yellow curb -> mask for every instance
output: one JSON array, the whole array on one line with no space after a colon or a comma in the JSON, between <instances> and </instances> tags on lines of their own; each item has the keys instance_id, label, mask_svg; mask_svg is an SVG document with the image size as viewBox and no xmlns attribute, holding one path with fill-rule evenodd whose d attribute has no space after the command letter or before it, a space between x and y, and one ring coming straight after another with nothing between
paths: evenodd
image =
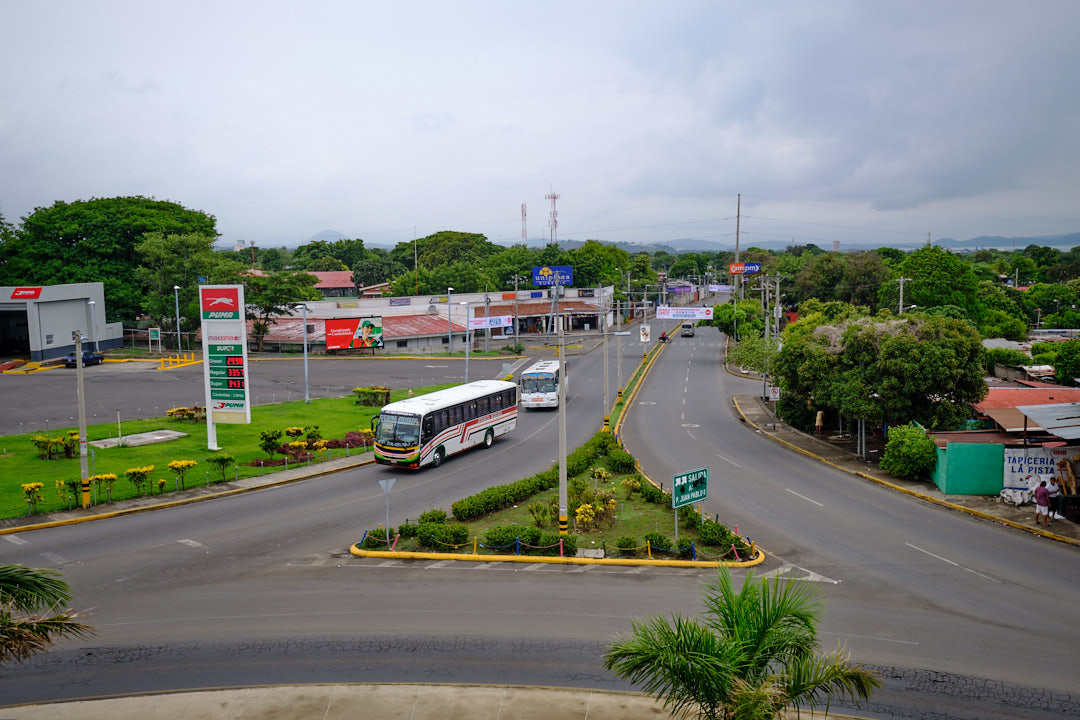
<instances>
[{"instance_id":1,"label":"yellow curb","mask_svg":"<svg viewBox=\"0 0 1080 720\"><path fill-rule=\"evenodd\" d=\"M788 442L753 423L745 414L738 402L738 398L733 398L733 402L743 421L773 441L841 471L860 477L892 490L906 494L936 505L1022 530L1074 546L1080 546L1080 541L1046 531L1029 527L1023 524L960 505L916 491L866 473L849 469L821 457L805 449Z\"/></svg>"},{"instance_id":2,"label":"yellow curb","mask_svg":"<svg viewBox=\"0 0 1080 720\"><path fill-rule=\"evenodd\" d=\"M355 556L364 557L394 559L407 559L448 560L482 562L504 562L591 565L713 568L723 566L734 568L752 567L762 564L765 560L765 553L758 547L758 554L753 560L743 561L708 561L617 558L590 558L543 556L463 554L432 552L378 551L364 550L353 544L350 548L350 553Z\"/></svg>"},{"instance_id":3,"label":"yellow curb","mask_svg":"<svg viewBox=\"0 0 1080 720\"><path fill-rule=\"evenodd\" d=\"M349 466L315 471L297 477L272 481L252 487L235 488L214 493L176 500L96 514L87 516L0 529L0 535L5 535L76 524L155 510L172 508L195 503L288 484L368 465L374 463L374 458L363 460Z\"/></svg>"}]
</instances>

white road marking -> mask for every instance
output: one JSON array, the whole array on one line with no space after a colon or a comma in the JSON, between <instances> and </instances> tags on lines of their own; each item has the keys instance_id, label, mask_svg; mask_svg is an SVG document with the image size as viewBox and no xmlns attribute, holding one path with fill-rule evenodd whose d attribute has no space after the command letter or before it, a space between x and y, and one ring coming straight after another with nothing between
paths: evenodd
<instances>
[{"instance_id":1,"label":"white road marking","mask_svg":"<svg viewBox=\"0 0 1080 720\"><path fill-rule=\"evenodd\" d=\"M28 543L28 541L24 540L16 535L3 535L3 539L13 544L18 545L24 545Z\"/></svg>"},{"instance_id":2,"label":"white road marking","mask_svg":"<svg viewBox=\"0 0 1080 720\"><path fill-rule=\"evenodd\" d=\"M56 553L51 552L47 552L42 555L52 563L56 565L63 565L67 563L66 559L62 556Z\"/></svg>"},{"instance_id":3,"label":"white road marking","mask_svg":"<svg viewBox=\"0 0 1080 720\"><path fill-rule=\"evenodd\" d=\"M176 542L184 544L190 547L195 548L206 549L206 546L194 540L190 539L181 539Z\"/></svg>"},{"instance_id":4,"label":"white road marking","mask_svg":"<svg viewBox=\"0 0 1080 720\"><path fill-rule=\"evenodd\" d=\"M791 574L794 569L806 574L803 578L794 578L810 582L820 582L834 584L839 584L840 580L833 579L820 574L792 564L786 564L775 570L765 573L760 577L769 578L778 576Z\"/></svg>"},{"instance_id":5,"label":"white road marking","mask_svg":"<svg viewBox=\"0 0 1080 720\"><path fill-rule=\"evenodd\" d=\"M741 469L741 465L730 459L722 455L718 454L716 456L722 460L736 467Z\"/></svg>"},{"instance_id":6,"label":"white road marking","mask_svg":"<svg viewBox=\"0 0 1080 720\"><path fill-rule=\"evenodd\" d=\"M450 560L441 560L443 561L438 561L426 566L424 569L433 569L442 568L452 564L454 562Z\"/></svg>"},{"instance_id":7,"label":"white road marking","mask_svg":"<svg viewBox=\"0 0 1080 720\"><path fill-rule=\"evenodd\" d=\"M545 569L548 565L545 563L533 563L521 568L524 571L535 571Z\"/></svg>"},{"instance_id":8,"label":"white road marking","mask_svg":"<svg viewBox=\"0 0 1080 720\"><path fill-rule=\"evenodd\" d=\"M824 507L823 504L805 496L789 488L785 488L787 492L788 492L800 498L816 505L820 507Z\"/></svg>"},{"instance_id":9,"label":"white road marking","mask_svg":"<svg viewBox=\"0 0 1080 720\"><path fill-rule=\"evenodd\" d=\"M949 559L935 554L929 551L910 543L904 543L909 547L968 572L976 575L990 581L1000 584L1001 581L969 568Z\"/></svg>"},{"instance_id":10,"label":"white road marking","mask_svg":"<svg viewBox=\"0 0 1080 720\"><path fill-rule=\"evenodd\" d=\"M920 643L913 641L902 640L871 636L867 636L849 633L821 632L822 635L834 635L840 637L849 637L868 640L908 645L918 646Z\"/></svg>"}]
</instances>

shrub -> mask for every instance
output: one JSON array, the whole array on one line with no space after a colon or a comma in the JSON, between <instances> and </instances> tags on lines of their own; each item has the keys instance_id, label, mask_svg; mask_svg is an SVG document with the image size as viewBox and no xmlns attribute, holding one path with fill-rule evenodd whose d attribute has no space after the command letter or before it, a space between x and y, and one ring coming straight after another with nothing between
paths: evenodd
<instances>
[{"instance_id":1,"label":"shrub","mask_svg":"<svg viewBox=\"0 0 1080 720\"><path fill-rule=\"evenodd\" d=\"M420 524L427 523L435 523L444 524L447 519L447 512L441 509L432 509L421 514L418 521Z\"/></svg>"},{"instance_id":2,"label":"shrub","mask_svg":"<svg viewBox=\"0 0 1080 720\"><path fill-rule=\"evenodd\" d=\"M468 542L468 527L458 524L434 523L421 523L418 528L417 535L418 542L424 547L430 548L439 551L450 551Z\"/></svg>"},{"instance_id":3,"label":"shrub","mask_svg":"<svg viewBox=\"0 0 1080 720\"><path fill-rule=\"evenodd\" d=\"M698 535L702 544L710 546L726 546L730 544L733 537L734 537L727 527L722 524L707 519L698 529Z\"/></svg>"},{"instance_id":4,"label":"shrub","mask_svg":"<svg viewBox=\"0 0 1080 720\"><path fill-rule=\"evenodd\" d=\"M577 537L573 535L560 536L557 531L549 531L541 534L536 544L542 549L530 550L536 554L543 555L557 556L560 552L560 539L562 546L562 554L566 557L574 557L577 553Z\"/></svg>"},{"instance_id":5,"label":"shrub","mask_svg":"<svg viewBox=\"0 0 1080 720\"><path fill-rule=\"evenodd\" d=\"M493 526L486 534L484 538L485 547L504 553L514 554L515 550L515 540L519 540L522 544L535 546L544 544L540 542L542 532L537 528L519 525ZM526 552L527 548L522 548L522 552Z\"/></svg>"},{"instance_id":6,"label":"shrub","mask_svg":"<svg viewBox=\"0 0 1080 720\"><path fill-rule=\"evenodd\" d=\"M636 555L637 542L635 538L627 536L624 536L617 539L615 544L618 549L621 556L629 557Z\"/></svg>"},{"instance_id":7,"label":"shrub","mask_svg":"<svg viewBox=\"0 0 1080 720\"><path fill-rule=\"evenodd\" d=\"M538 501L529 505L528 509L537 527L542 528L546 526L550 519L550 512L548 507L542 502Z\"/></svg>"},{"instance_id":8,"label":"shrub","mask_svg":"<svg viewBox=\"0 0 1080 720\"><path fill-rule=\"evenodd\" d=\"M292 438L298 438L304 434L304 428L297 426L293 426L291 427L287 427L284 432L285 435Z\"/></svg>"},{"instance_id":9,"label":"shrub","mask_svg":"<svg viewBox=\"0 0 1080 720\"><path fill-rule=\"evenodd\" d=\"M278 451L283 433L277 429L273 431L266 431L260 432L259 448L268 454L272 461L274 454Z\"/></svg>"},{"instance_id":10,"label":"shrub","mask_svg":"<svg viewBox=\"0 0 1080 720\"><path fill-rule=\"evenodd\" d=\"M216 468L217 468L221 475L221 479L225 481L225 472L228 465L234 462L234 457L227 453L221 452L210 457L206 460ZM152 466L148 469L152 471L153 467Z\"/></svg>"},{"instance_id":11,"label":"shrub","mask_svg":"<svg viewBox=\"0 0 1080 720\"><path fill-rule=\"evenodd\" d=\"M368 550L387 550L391 546L386 542L387 534L387 529L381 528L374 528L367 531L360 548ZM389 528L389 536L391 545L396 534L394 528Z\"/></svg>"},{"instance_id":12,"label":"shrub","mask_svg":"<svg viewBox=\"0 0 1080 720\"><path fill-rule=\"evenodd\" d=\"M644 540L650 545L653 550L670 550L672 546L672 542L671 539L659 532L646 533Z\"/></svg>"},{"instance_id":13,"label":"shrub","mask_svg":"<svg viewBox=\"0 0 1080 720\"><path fill-rule=\"evenodd\" d=\"M419 526L416 524L411 524L407 521L398 528L398 533L404 538L416 537L418 532Z\"/></svg>"},{"instance_id":14,"label":"shrub","mask_svg":"<svg viewBox=\"0 0 1080 720\"><path fill-rule=\"evenodd\" d=\"M624 479L621 484L622 487L625 491L627 499L631 499L634 492L641 490L641 484L640 479L634 476L631 476Z\"/></svg>"},{"instance_id":15,"label":"shrub","mask_svg":"<svg viewBox=\"0 0 1080 720\"><path fill-rule=\"evenodd\" d=\"M610 469L617 474L626 474L635 472L637 468L635 460L632 455L619 447L612 447L608 453L608 464Z\"/></svg>"},{"instance_id":16,"label":"shrub","mask_svg":"<svg viewBox=\"0 0 1080 720\"><path fill-rule=\"evenodd\" d=\"M701 517L694 505L684 505L677 509L679 525L685 529L695 529L701 524Z\"/></svg>"},{"instance_id":17,"label":"shrub","mask_svg":"<svg viewBox=\"0 0 1080 720\"><path fill-rule=\"evenodd\" d=\"M889 436L882 459L880 463L881 468L900 478L909 479L917 479L932 470L937 461L935 442L927 436L923 429L913 425L892 427L889 431Z\"/></svg>"},{"instance_id":18,"label":"shrub","mask_svg":"<svg viewBox=\"0 0 1080 720\"><path fill-rule=\"evenodd\" d=\"M150 466L129 468L124 471L125 475L135 488L138 495L142 496L144 491L144 487L147 481L148 477L154 470L154 465L148 465Z\"/></svg>"},{"instance_id":19,"label":"shrub","mask_svg":"<svg viewBox=\"0 0 1080 720\"><path fill-rule=\"evenodd\" d=\"M679 556L684 559L693 559L693 549L692 551L693 542L689 538L683 537L678 539L677 548Z\"/></svg>"},{"instance_id":20,"label":"shrub","mask_svg":"<svg viewBox=\"0 0 1080 720\"><path fill-rule=\"evenodd\" d=\"M661 505L670 505L671 501L670 494L665 492L650 482L644 481L640 481L641 486L640 490L643 499L651 503Z\"/></svg>"},{"instance_id":21,"label":"shrub","mask_svg":"<svg viewBox=\"0 0 1080 720\"><path fill-rule=\"evenodd\" d=\"M323 439L319 426L315 425L310 427L305 428L305 438L309 445L319 442Z\"/></svg>"}]
</instances>

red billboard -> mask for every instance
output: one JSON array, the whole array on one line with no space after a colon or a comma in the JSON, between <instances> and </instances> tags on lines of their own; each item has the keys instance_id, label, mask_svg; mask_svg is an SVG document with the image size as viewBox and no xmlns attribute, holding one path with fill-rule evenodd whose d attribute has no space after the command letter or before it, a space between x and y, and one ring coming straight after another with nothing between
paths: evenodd
<instances>
[{"instance_id":1,"label":"red billboard","mask_svg":"<svg viewBox=\"0 0 1080 720\"><path fill-rule=\"evenodd\" d=\"M382 317L364 318L329 319L325 320L325 332L326 350L332 350L354 348L383 348Z\"/></svg>"}]
</instances>

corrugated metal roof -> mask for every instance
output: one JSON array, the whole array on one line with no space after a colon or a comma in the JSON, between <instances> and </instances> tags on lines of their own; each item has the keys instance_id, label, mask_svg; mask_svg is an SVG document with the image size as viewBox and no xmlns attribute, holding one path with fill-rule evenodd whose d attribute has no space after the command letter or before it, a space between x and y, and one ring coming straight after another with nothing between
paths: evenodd
<instances>
[{"instance_id":1,"label":"corrugated metal roof","mask_svg":"<svg viewBox=\"0 0 1080 720\"><path fill-rule=\"evenodd\" d=\"M1043 429L1030 420L1026 420L1026 416L1017 408L993 408L985 411L985 414L992 418L1005 432L1041 431Z\"/></svg>"},{"instance_id":2,"label":"corrugated metal roof","mask_svg":"<svg viewBox=\"0 0 1080 720\"><path fill-rule=\"evenodd\" d=\"M1068 440L1080 439L1080 402L1045 405L1033 405L1016 407L1019 411L1026 415L1030 422L1040 425L1046 432L1060 438Z\"/></svg>"}]
</instances>

